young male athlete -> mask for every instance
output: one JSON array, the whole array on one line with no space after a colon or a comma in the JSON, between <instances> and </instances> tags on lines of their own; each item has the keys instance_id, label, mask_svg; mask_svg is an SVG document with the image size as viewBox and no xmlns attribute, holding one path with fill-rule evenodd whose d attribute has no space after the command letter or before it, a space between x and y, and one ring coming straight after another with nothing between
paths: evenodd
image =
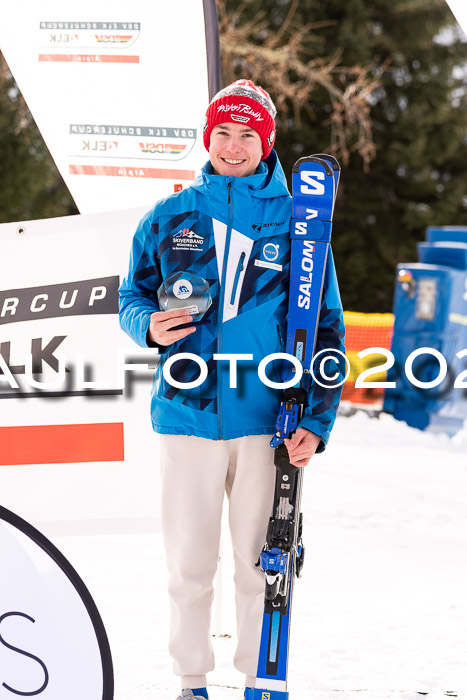
<instances>
[{"instance_id":1,"label":"young male athlete","mask_svg":"<svg viewBox=\"0 0 467 700\"><path fill-rule=\"evenodd\" d=\"M234 659L235 667L246 676L245 687L253 687L257 667L264 594L264 574L254 565L264 544L273 498L275 470L269 441L274 432L282 393L266 386L258 377L257 365L268 354L285 351L292 204L281 165L274 150L276 109L268 93L248 80L239 80L217 93L207 109L204 142L210 157L192 186L157 203L141 221L134 237L129 273L120 288L120 325L140 346L158 348L162 359L153 386L151 410L154 430L160 434L162 485L162 526L168 566L171 619L169 648L183 693L179 698L208 698L205 675L214 668L210 629L210 614L218 552L224 491L229 498L229 520L235 563L235 587L238 643ZM291 462L300 468L325 447L335 418L341 389L326 389L315 384L310 391L308 406L293 439L286 442ZM212 300L201 325L191 325L197 309L161 311L156 294L161 284L177 272L181 280L195 275L208 283ZM327 262L316 349L331 348L343 350L344 321L331 252ZM191 353L205 360L209 372L204 382L192 389L177 388L162 375L162 364L175 354ZM197 380L200 366L187 357L173 363L170 376L179 384ZM213 355L250 355L253 359L237 359L237 387L230 387L230 362ZM271 365L270 380L281 382L280 372Z\"/></svg>"}]
</instances>

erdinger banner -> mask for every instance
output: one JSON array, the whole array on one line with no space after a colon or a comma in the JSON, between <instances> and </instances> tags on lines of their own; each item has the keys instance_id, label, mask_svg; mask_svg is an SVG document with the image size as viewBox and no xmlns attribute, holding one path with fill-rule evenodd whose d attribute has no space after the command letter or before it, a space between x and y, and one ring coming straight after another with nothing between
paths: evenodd
<instances>
[{"instance_id":1,"label":"erdinger banner","mask_svg":"<svg viewBox=\"0 0 467 700\"><path fill-rule=\"evenodd\" d=\"M219 87L219 46L215 0L173 0L166 2L83 0L78 4L49 0L25 0L0 9L0 47L54 159L80 211L86 213L147 205L190 184L207 157L202 138L204 114L210 97Z\"/></svg>"},{"instance_id":2,"label":"erdinger banner","mask_svg":"<svg viewBox=\"0 0 467 700\"><path fill-rule=\"evenodd\" d=\"M0 569L2 573L0 588L0 700L9 700L24 696L47 700L112 700L114 683L110 649L105 629L95 603L81 578L61 553L37 530L13 513L0 506Z\"/></svg>"}]
</instances>

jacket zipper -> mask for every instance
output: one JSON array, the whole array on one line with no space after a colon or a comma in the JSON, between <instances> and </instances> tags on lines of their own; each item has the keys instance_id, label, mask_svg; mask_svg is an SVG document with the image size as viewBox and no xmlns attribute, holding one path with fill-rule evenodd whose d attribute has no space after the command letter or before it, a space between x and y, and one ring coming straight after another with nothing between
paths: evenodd
<instances>
[{"instance_id":1,"label":"jacket zipper","mask_svg":"<svg viewBox=\"0 0 467 700\"><path fill-rule=\"evenodd\" d=\"M230 300L230 305L233 306L235 302L236 294L240 276L242 271L244 270L244 265L243 265L246 254L242 252L238 263L233 285L232 292Z\"/></svg>"},{"instance_id":2,"label":"jacket zipper","mask_svg":"<svg viewBox=\"0 0 467 700\"><path fill-rule=\"evenodd\" d=\"M281 329L279 324L277 324L277 330L279 338L280 345L283 346L284 344L284 340L282 334Z\"/></svg>"},{"instance_id":3,"label":"jacket zipper","mask_svg":"<svg viewBox=\"0 0 467 700\"><path fill-rule=\"evenodd\" d=\"M222 333L225 290L227 267L233 219L233 208L232 185L232 180L227 181L227 202L229 206L229 211L223 262L221 287L220 292L218 326L218 341L217 345L218 353L222 354ZM218 399L218 423L219 439L222 440L222 430L223 426L222 413L222 384L220 380L220 369L218 366L217 373Z\"/></svg>"}]
</instances>

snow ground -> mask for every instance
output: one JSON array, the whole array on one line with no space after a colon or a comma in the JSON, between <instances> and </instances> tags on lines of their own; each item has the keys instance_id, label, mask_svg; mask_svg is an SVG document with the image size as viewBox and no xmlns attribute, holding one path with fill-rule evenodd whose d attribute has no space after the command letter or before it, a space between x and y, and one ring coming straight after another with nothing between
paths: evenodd
<instances>
[{"instance_id":1,"label":"snow ground","mask_svg":"<svg viewBox=\"0 0 467 700\"><path fill-rule=\"evenodd\" d=\"M306 471L302 508L304 515L304 538L307 551L304 572L295 589L289 680L290 700L416 700L428 693L428 700L454 696L467 699L467 432L451 440L444 436L421 433L383 414L378 420L359 413L350 418L339 417L327 452L313 459ZM150 533L51 537L79 572L91 592L103 618L111 643L116 681L115 700L174 700L178 687L166 649L168 614L165 565L160 533ZM214 638L217 665L209 680L211 700L240 700L243 678L231 667L235 635L230 557L224 547L222 629L225 637Z\"/></svg>"}]
</instances>

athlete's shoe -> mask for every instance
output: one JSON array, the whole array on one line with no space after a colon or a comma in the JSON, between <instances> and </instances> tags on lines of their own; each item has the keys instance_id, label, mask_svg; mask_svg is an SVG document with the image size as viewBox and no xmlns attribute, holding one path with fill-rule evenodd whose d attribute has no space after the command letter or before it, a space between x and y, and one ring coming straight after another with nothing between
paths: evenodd
<instances>
[{"instance_id":1,"label":"athlete's shoe","mask_svg":"<svg viewBox=\"0 0 467 700\"><path fill-rule=\"evenodd\" d=\"M182 694L177 697L177 700L210 700L208 695L207 690L204 686L204 688L190 689L183 689Z\"/></svg>"},{"instance_id":2,"label":"athlete's shoe","mask_svg":"<svg viewBox=\"0 0 467 700\"><path fill-rule=\"evenodd\" d=\"M252 700L253 698L254 689L253 688L245 687L244 692L244 700Z\"/></svg>"}]
</instances>

